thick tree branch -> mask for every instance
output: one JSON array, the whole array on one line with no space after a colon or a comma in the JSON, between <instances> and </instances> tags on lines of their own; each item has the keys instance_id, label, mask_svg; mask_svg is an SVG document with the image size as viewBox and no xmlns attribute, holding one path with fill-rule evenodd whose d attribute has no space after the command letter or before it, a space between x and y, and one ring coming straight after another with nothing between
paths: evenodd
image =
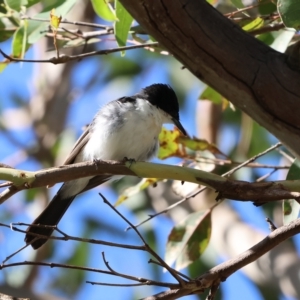
<instances>
[{"instance_id":1,"label":"thick tree branch","mask_svg":"<svg viewBox=\"0 0 300 300\"><path fill-rule=\"evenodd\" d=\"M296 155L300 158L300 107L299 103L300 95L299 85L300 79L300 70L288 64L288 56L277 52L245 32L221 14L204 0L176 0L172 1L162 0L145 1L133 0L120 0L138 22L197 77L211 86L272 133L288 146Z\"/></svg>"},{"instance_id":2,"label":"thick tree branch","mask_svg":"<svg viewBox=\"0 0 300 300\"><path fill-rule=\"evenodd\" d=\"M284 199L300 199L300 180L269 182L256 182L252 183L241 181L228 179L218 175L191 168L141 162L96 161L93 162L86 162L47 169L35 172L30 172L8 168L0 168L0 180L6 180L10 181L14 184L0 194L0 203L4 202L13 194L24 189L51 186L57 183L68 181L84 177L100 175L127 175L148 178L160 178L191 182L204 185L215 190L219 193L216 199L223 198L228 198L238 200L252 201L257 204Z\"/></svg>"}]
</instances>

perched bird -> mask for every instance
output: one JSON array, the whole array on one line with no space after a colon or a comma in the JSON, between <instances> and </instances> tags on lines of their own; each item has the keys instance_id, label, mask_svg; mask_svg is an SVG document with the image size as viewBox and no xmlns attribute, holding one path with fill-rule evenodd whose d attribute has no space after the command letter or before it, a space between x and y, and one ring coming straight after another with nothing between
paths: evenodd
<instances>
[{"instance_id":1,"label":"perched bird","mask_svg":"<svg viewBox=\"0 0 300 300\"><path fill-rule=\"evenodd\" d=\"M186 136L186 132L181 124L179 118L179 108L177 96L174 91L169 85L161 84L153 84L143 89L138 93L132 96L120 98L108 103L99 110L93 120L75 144L64 164L70 164L98 159L103 160L122 160L126 157L138 161L145 161L149 160L156 154L158 147L158 137L164 123L173 123ZM49 225L53 226L57 225L76 196L81 193L97 186L109 180L113 176L100 175L99 176L87 177L63 183L54 198L44 210L35 220L32 224ZM27 233L25 239L26 243L31 245L35 250L40 247L49 239L45 238L38 238L28 233L34 233L46 236L51 236L53 229L34 226L28 226Z\"/></svg>"}]
</instances>

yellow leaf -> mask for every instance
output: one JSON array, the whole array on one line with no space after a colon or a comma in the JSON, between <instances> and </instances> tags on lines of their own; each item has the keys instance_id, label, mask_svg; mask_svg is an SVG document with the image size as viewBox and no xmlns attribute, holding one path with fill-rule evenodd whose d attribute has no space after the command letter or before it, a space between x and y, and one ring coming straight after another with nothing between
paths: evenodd
<instances>
[{"instance_id":1,"label":"yellow leaf","mask_svg":"<svg viewBox=\"0 0 300 300\"><path fill-rule=\"evenodd\" d=\"M119 197L115 204L115 206L117 206L121 204L121 203L125 201L129 198L152 185L156 184L157 182L162 180L163 179L151 178L144 178L136 185L128 188L124 190L122 194Z\"/></svg>"},{"instance_id":2,"label":"yellow leaf","mask_svg":"<svg viewBox=\"0 0 300 300\"><path fill-rule=\"evenodd\" d=\"M207 150L215 154L220 154L223 156L225 156L215 145L210 143L203 139L199 139L195 137L191 138L183 136L181 136L178 138L178 142L182 144L184 146L194 151L202 151Z\"/></svg>"},{"instance_id":3,"label":"yellow leaf","mask_svg":"<svg viewBox=\"0 0 300 300\"><path fill-rule=\"evenodd\" d=\"M163 127L161 132L159 136L159 142L160 146L158 154L158 158L163 159L173 156L181 157L185 157L185 152L180 145L178 141L178 138L182 135L178 129L176 128L173 130L167 130L167 129Z\"/></svg>"},{"instance_id":4,"label":"yellow leaf","mask_svg":"<svg viewBox=\"0 0 300 300\"><path fill-rule=\"evenodd\" d=\"M55 13L55 9L52 9L50 13L50 22L51 26L55 29L58 29L59 26L62 18L63 17L55 15L56 11Z\"/></svg>"},{"instance_id":5,"label":"yellow leaf","mask_svg":"<svg viewBox=\"0 0 300 300\"><path fill-rule=\"evenodd\" d=\"M243 26L242 25L242 29L248 32L252 32L250 31L255 30L261 28L264 24L264 20L262 18L258 17L257 18L253 20L250 22L249 22Z\"/></svg>"},{"instance_id":6,"label":"yellow leaf","mask_svg":"<svg viewBox=\"0 0 300 300\"><path fill-rule=\"evenodd\" d=\"M176 128L173 130L168 130L163 127L160 133L159 137L159 141L160 147L158 153L158 159L165 159L174 156L182 158L191 158L187 152L187 148L193 151L208 151L214 154L218 154L227 157L213 144L211 144L205 140L194 137L193 138L185 136Z\"/></svg>"}]
</instances>

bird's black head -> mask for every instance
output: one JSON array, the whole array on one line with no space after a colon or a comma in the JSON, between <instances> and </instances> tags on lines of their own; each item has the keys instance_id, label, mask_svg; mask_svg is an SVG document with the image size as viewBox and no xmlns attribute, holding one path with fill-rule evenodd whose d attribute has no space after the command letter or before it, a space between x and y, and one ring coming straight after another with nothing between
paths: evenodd
<instances>
[{"instance_id":1,"label":"bird's black head","mask_svg":"<svg viewBox=\"0 0 300 300\"><path fill-rule=\"evenodd\" d=\"M178 120L179 120L179 106L177 97L174 91L169 85L163 84L153 84L142 89L142 90L139 94L145 99L149 101L151 104L156 106L161 109L167 113L172 117Z\"/></svg>"},{"instance_id":2,"label":"bird's black head","mask_svg":"<svg viewBox=\"0 0 300 300\"><path fill-rule=\"evenodd\" d=\"M138 95L148 101L153 105L159 108L165 112L172 117L174 124L179 128L182 133L186 135L186 132L180 122L179 117L179 106L177 97L173 89L169 85L163 84L154 84L142 89L142 90Z\"/></svg>"}]
</instances>

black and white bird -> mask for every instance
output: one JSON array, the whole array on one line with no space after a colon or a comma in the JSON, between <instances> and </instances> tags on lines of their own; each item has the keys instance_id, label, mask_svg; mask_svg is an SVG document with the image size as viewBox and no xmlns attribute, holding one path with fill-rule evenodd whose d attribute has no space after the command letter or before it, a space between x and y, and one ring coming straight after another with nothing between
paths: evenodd
<instances>
[{"instance_id":1,"label":"black and white bird","mask_svg":"<svg viewBox=\"0 0 300 300\"><path fill-rule=\"evenodd\" d=\"M148 161L155 155L158 149L158 137L164 123L169 123L173 124L186 136L186 132L181 124L179 118L179 106L177 97L174 91L169 85L161 84L153 84L143 89L138 93L132 96L120 98L107 104L100 109L90 124L75 144L64 164L71 164L86 161L92 161L96 159L103 160L122 160L126 157L138 161ZM103 175L87 177L67 182L63 184L53 199L40 215L38 216L32 224L49 225L53 226L57 225L76 196L81 193L97 186L111 179L111 176ZM49 239L45 238L38 238L29 233L34 233L50 237L54 229L35 226L28 226L27 233L25 239L26 243L31 245L35 250L40 247Z\"/></svg>"}]
</instances>

